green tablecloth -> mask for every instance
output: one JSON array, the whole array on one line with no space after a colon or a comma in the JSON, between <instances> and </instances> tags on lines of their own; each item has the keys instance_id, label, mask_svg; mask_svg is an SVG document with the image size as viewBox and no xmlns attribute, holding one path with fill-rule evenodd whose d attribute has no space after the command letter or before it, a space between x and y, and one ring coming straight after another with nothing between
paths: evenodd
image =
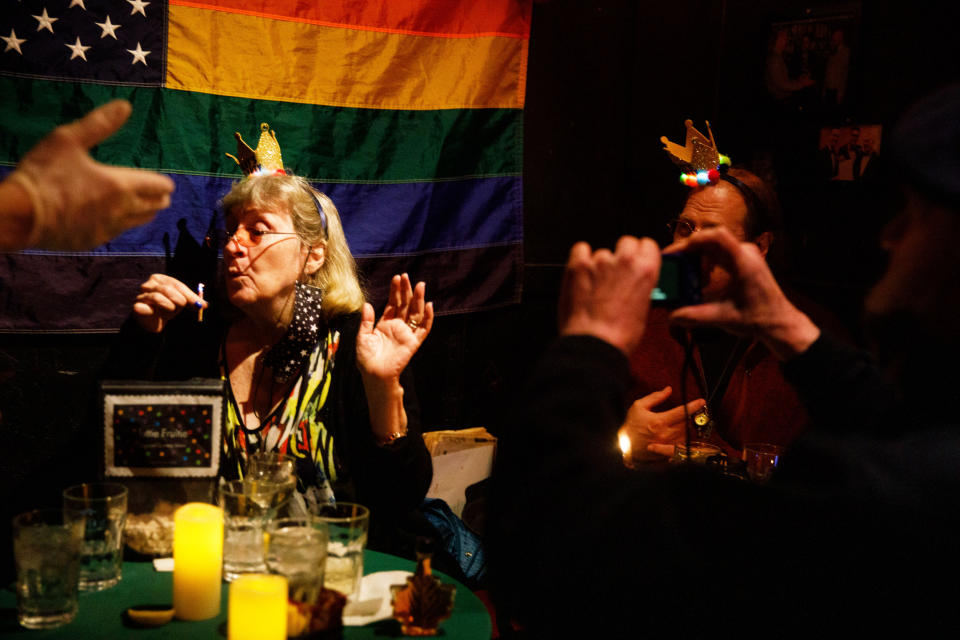
<instances>
[{"instance_id":1,"label":"green tablecloth","mask_svg":"<svg viewBox=\"0 0 960 640\"><path fill-rule=\"evenodd\" d=\"M213 640L226 637L227 604L228 584L223 584L220 616L210 620L197 622L173 621L166 625L154 628L137 628L124 626L123 612L133 605L170 603L172 599L172 573L157 573L151 563L127 562L123 568L123 579L115 587L100 592L80 594L78 615L72 623L54 630L32 631L20 627L17 621L15 594L8 588L0 590L0 636L7 638L30 638L38 640L48 638L95 639L185 639L200 638ZM482 602L465 587L447 576L437 573L441 580L458 585L452 617L441 623L441 633L447 638L488 640L491 636L491 620ZM394 620L384 620L362 627L344 627L343 640L392 637L400 636L399 626ZM414 571L415 563L398 557L367 550L364 557L365 573L395 570Z\"/></svg>"}]
</instances>

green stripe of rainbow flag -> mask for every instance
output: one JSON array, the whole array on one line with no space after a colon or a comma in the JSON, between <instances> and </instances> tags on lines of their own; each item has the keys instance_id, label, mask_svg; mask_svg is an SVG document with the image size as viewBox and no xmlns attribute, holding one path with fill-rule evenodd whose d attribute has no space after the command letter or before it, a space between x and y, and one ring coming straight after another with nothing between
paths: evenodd
<instances>
[{"instance_id":1,"label":"green stripe of rainbow flag","mask_svg":"<svg viewBox=\"0 0 960 640\"><path fill-rule=\"evenodd\" d=\"M395 182L520 175L520 160L522 111L514 109L420 110L356 109L248 99L166 89L30 80L0 76L0 122L18 122L17 127L0 127L0 163L13 165L36 141L59 123L79 116L95 106L118 96L131 100L135 109L128 124L116 135L99 146L94 155L103 162L141 167L172 173L239 175L238 166L223 153L236 153L235 130L254 148L257 144L260 122L268 122L279 138L285 163L296 173L317 182Z\"/></svg>"}]
</instances>

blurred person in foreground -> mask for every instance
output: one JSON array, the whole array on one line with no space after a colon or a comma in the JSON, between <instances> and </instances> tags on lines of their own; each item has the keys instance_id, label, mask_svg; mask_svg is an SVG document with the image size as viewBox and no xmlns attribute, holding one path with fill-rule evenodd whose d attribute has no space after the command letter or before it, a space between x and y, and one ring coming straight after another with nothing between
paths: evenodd
<instances>
[{"instance_id":1,"label":"blurred person in foreground","mask_svg":"<svg viewBox=\"0 0 960 640\"><path fill-rule=\"evenodd\" d=\"M225 229L217 235L215 245L223 247L222 281L208 284L206 299L183 282L165 274L153 274L142 286L103 377L184 381L191 377L222 378L227 382L227 405L219 473L230 480L244 476L247 456L260 451L285 453L295 458L300 504L310 512L335 501L358 502L371 509L371 546L382 549L391 545L393 529L423 500L432 477L431 461L420 433L419 410L406 366L432 329L433 305L425 300L425 283L413 287L407 274L392 277L387 305L379 320L365 300L337 210L330 198L312 188L304 178L285 173L273 133L264 126L258 150L275 145L276 155L265 154L244 167L246 175L222 200Z\"/></svg>"},{"instance_id":2,"label":"blurred person in foreground","mask_svg":"<svg viewBox=\"0 0 960 640\"><path fill-rule=\"evenodd\" d=\"M57 127L30 150L0 184L0 251L14 251L27 248L58 250L87 250L104 243L128 228L149 222L158 211L169 206L174 184L170 177L149 171L98 163L90 157L88 150L118 131L131 115L132 107L126 100L114 100L95 109L77 121Z\"/></svg>"},{"instance_id":3,"label":"blurred person in foreground","mask_svg":"<svg viewBox=\"0 0 960 640\"><path fill-rule=\"evenodd\" d=\"M594 637L624 637L667 632L676 637L743 636L759 630L776 637L858 636L905 627L913 636L935 628L941 636L956 634L954 578L960 566L956 542L960 529L960 420L953 411L960 394L952 369L960 352L960 271L955 243L960 227L960 86L951 86L927 98L906 114L890 138L891 176L903 187L902 207L883 235L890 265L865 302L880 361L830 337L786 299L755 244L741 242L726 229L706 230L665 249L700 253L725 266L733 278L723 299L676 310L671 319L680 326L714 326L760 339L778 357L813 418L813 427L798 439L769 484L752 484L691 464L644 472L624 470L613 442L625 412L630 381L628 357L640 342L661 255L654 241L622 238L613 252L575 245L570 256L560 303L560 339L549 349L533 374L514 424L502 437L495 480L496 529L492 533L498 614L518 622L535 638L587 633Z\"/></svg>"}]
</instances>

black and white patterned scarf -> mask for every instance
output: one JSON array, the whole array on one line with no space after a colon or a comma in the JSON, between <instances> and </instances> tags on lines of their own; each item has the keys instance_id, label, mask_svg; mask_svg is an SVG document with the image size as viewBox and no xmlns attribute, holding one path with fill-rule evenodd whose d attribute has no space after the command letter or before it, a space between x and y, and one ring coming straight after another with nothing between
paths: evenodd
<instances>
[{"instance_id":1,"label":"black and white patterned scarf","mask_svg":"<svg viewBox=\"0 0 960 640\"><path fill-rule=\"evenodd\" d=\"M268 351L264 358L264 365L272 368L275 383L284 384L300 372L318 342L323 324L321 312L322 293L319 288L297 282L295 286L295 297L292 321L283 337Z\"/></svg>"}]
</instances>

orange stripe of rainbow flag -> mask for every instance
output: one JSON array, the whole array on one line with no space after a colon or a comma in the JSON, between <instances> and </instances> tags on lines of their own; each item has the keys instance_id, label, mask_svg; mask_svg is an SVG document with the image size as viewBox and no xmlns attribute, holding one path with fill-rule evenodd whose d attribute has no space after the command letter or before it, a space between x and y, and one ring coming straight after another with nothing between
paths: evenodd
<instances>
[{"instance_id":1,"label":"orange stripe of rainbow flag","mask_svg":"<svg viewBox=\"0 0 960 640\"><path fill-rule=\"evenodd\" d=\"M524 37L479 35L452 37L402 34L397 28L385 29L386 17L380 15L375 29L323 25L290 1L260 0L255 11L248 7L241 12L231 9L236 0L217 0L202 8L173 0L169 8L169 22L166 88L229 96L359 108L414 110L523 107L528 38ZM448 30L459 24L453 19L436 25ZM500 4L510 4L513 0L501 0ZM395 25L405 22L393 17ZM354 22L365 16L353 15Z\"/></svg>"}]
</instances>

